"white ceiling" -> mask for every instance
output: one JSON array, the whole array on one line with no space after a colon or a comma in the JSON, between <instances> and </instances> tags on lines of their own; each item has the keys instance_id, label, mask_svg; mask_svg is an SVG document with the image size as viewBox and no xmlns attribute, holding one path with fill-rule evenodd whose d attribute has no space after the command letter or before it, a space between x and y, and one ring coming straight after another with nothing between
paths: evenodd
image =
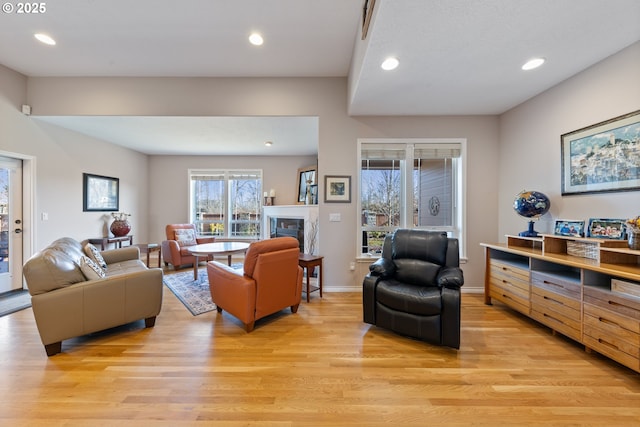
<instances>
[{"instance_id":1,"label":"white ceiling","mask_svg":"<svg viewBox=\"0 0 640 427\"><path fill-rule=\"evenodd\" d=\"M640 0L375 0L374 14L366 41L359 40L363 0L194 0L172 1L150 0L67 0L47 3L44 14L0 13L0 63L28 76L155 76L270 77L350 76L349 111L351 115L459 115L500 114L628 46L640 39ZM222 140L215 132L224 129L227 136L247 139L232 154L245 154L254 147L248 141L266 141L269 128L287 128L278 117L273 125L242 123L244 130L233 130L235 118L225 125L217 118L143 118L136 124L129 118L82 117L73 119L48 117L47 121L105 139L108 131L110 141L147 153L168 153L158 132L172 132L173 137L190 143L181 144L182 153L204 154L214 151L212 141ZM309 141L311 151L317 150L317 124L292 147L278 146L304 152L300 140ZM548 61L539 70L524 72L519 67L532 56L544 56ZM378 65L390 54L400 59L399 69L384 73ZM46 32L57 40L56 47L43 46L32 37L34 32ZM250 31L261 31L266 43L258 49L246 42ZM249 136L249 129L255 128L259 133ZM311 118L302 118L294 127Z\"/></svg>"}]
</instances>

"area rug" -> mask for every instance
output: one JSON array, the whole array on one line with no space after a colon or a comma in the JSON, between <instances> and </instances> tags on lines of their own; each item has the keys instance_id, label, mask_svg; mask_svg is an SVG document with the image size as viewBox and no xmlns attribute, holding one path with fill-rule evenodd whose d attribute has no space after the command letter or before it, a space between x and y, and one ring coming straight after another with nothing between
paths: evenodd
<instances>
[{"instance_id":1,"label":"area rug","mask_svg":"<svg viewBox=\"0 0 640 427\"><path fill-rule=\"evenodd\" d=\"M25 309L31 307L31 299L29 294L27 290L21 290L17 291L12 291L7 293L0 296L0 317Z\"/></svg>"},{"instance_id":2,"label":"area rug","mask_svg":"<svg viewBox=\"0 0 640 427\"><path fill-rule=\"evenodd\" d=\"M200 268L198 271L198 280L194 280L193 275L193 269L190 268L176 273L165 274L163 279L164 283L183 304L194 316L212 311L216 308L211 298L208 281L206 268Z\"/></svg>"}]
</instances>

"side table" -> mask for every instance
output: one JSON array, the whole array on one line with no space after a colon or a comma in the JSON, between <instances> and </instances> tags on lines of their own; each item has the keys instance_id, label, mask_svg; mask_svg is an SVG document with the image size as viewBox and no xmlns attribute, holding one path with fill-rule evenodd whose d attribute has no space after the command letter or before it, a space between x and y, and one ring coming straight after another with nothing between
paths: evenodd
<instances>
[{"instance_id":1,"label":"side table","mask_svg":"<svg viewBox=\"0 0 640 427\"><path fill-rule=\"evenodd\" d=\"M154 252L158 252L158 268L161 268L162 253L161 252L161 245L153 243L148 244L138 244L135 246L139 247L141 254L146 254L146 261L147 267L150 267L150 253Z\"/></svg>"},{"instance_id":2,"label":"side table","mask_svg":"<svg viewBox=\"0 0 640 427\"><path fill-rule=\"evenodd\" d=\"M99 244L101 250L105 250L109 244L114 243L118 249L122 247L122 242L129 242L129 246L133 244L133 235L126 235L128 236L116 237L112 237L90 238L89 237L88 242L95 245Z\"/></svg>"},{"instance_id":3,"label":"side table","mask_svg":"<svg viewBox=\"0 0 640 427\"><path fill-rule=\"evenodd\" d=\"M311 301L310 300L310 293L315 291L319 291L320 297L322 298L323 267L323 256L314 255L310 254L299 253L299 266L306 270L306 286L307 302ZM310 276L313 272L316 266L319 267L318 286L310 286Z\"/></svg>"}]
</instances>

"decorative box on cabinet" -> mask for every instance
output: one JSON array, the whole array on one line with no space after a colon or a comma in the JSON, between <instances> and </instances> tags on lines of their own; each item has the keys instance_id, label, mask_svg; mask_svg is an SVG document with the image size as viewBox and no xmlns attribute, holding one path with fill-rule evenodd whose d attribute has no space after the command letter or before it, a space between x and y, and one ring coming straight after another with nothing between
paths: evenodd
<instances>
[{"instance_id":1,"label":"decorative box on cabinet","mask_svg":"<svg viewBox=\"0 0 640 427\"><path fill-rule=\"evenodd\" d=\"M549 327L553 330L584 344L587 351L596 351L640 373L640 296L640 251L628 249L624 241L544 235L538 238L507 236L507 244L482 244L485 248L485 301L488 305L495 299Z\"/></svg>"}]
</instances>

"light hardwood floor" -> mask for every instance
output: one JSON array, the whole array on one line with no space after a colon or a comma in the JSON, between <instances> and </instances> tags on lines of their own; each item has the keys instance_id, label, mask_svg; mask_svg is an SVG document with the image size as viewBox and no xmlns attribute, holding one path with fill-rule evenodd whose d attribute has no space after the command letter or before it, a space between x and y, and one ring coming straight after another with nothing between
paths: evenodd
<instances>
[{"instance_id":1,"label":"light hardwood floor","mask_svg":"<svg viewBox=\"0 0 640 427\"><path fill-rule=\"evenodd\" d=\"M485 306L480 295L463 294L462 343L460 351L438 347L402 337L362 323L360 293L325 293L321 300L315 292L309 305L303 300L297 315L286 311L256 323L256 329L248 335L233 317L212 312L195 317L165 288L163 308L154 328L142 330L143 322L63 342L63 353L47 359L38 337L31 308L0 318L0 426L185 426L196 425L237 426L377 426L391 424L398 426L640 426L640 375L595 353L587 354L581 346L500 305Z\"/></svg>"}]
</instances>

